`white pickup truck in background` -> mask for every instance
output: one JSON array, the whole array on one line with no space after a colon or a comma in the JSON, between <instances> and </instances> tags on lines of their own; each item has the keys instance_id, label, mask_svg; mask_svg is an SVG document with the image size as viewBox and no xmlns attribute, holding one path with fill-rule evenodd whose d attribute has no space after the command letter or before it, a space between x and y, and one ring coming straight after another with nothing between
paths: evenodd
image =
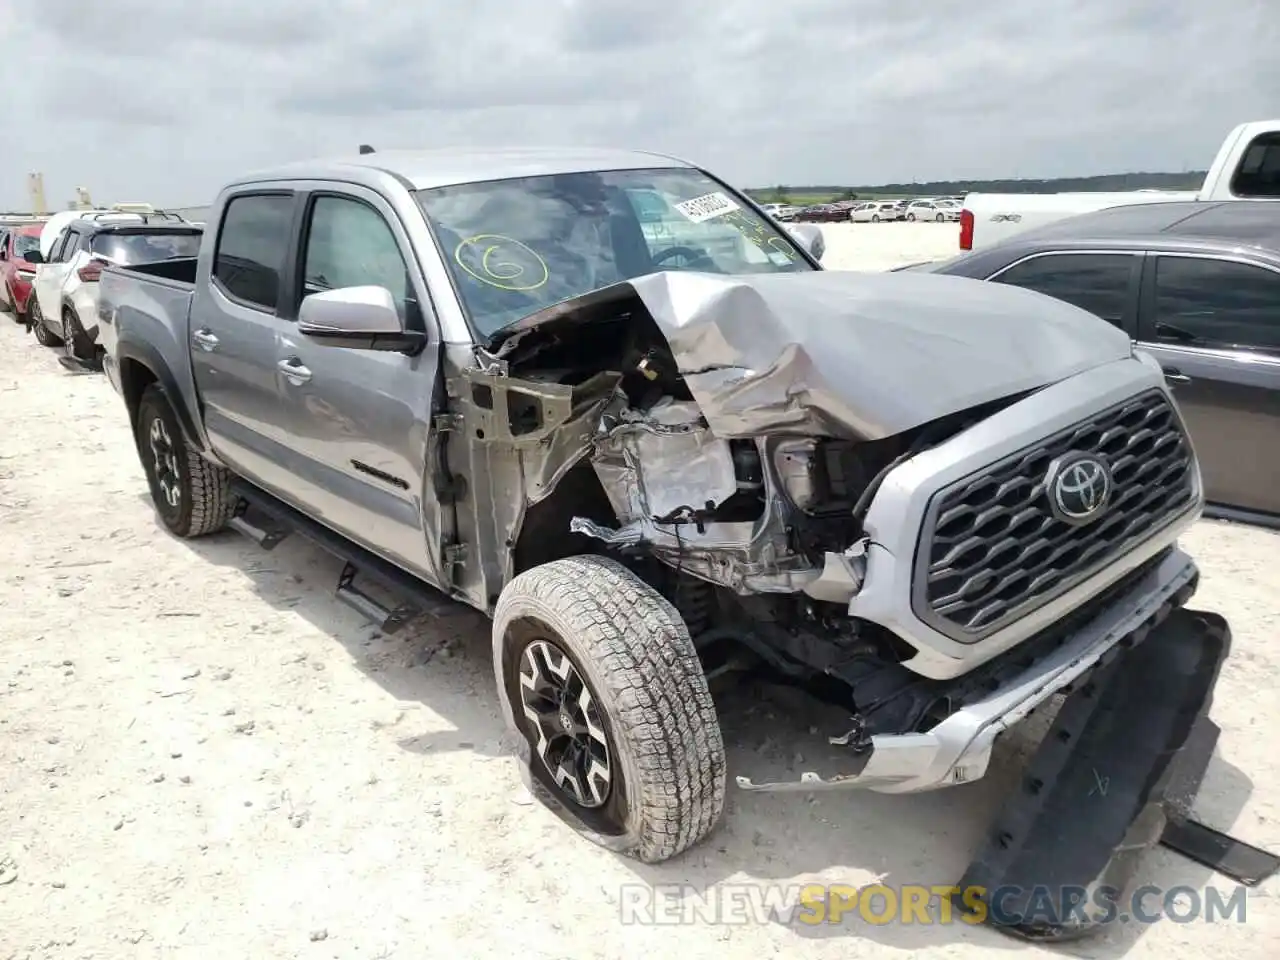
<instances>
[{"instance_id":1,"label":"white pickup truck in background","mask_svg":"<svg viewBox=\"0 0 1280 960\"><path fill-rule=\"evenodd\" d=\"M1242 123L1234 128L1222 144L1198 191L1143 190L1122 192L1069 192L1048 194L970 193L965 198L961 215L960 249L966 251L990 246L1020 232L1071 216L1120 205L1169 201L1280 200L1280 119Z\"/></svg>"}]
</instances>

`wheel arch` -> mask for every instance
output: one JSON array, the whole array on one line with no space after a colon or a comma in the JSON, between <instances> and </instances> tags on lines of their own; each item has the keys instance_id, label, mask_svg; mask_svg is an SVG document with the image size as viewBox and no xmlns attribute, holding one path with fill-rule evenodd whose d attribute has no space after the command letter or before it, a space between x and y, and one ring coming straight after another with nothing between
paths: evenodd
<instances>
[{"instance_id":1,"label":"wheel arch","mask_svg":"<svg viewBox=\"0 0 1280 960\"><path fill-rule=\"evenodd\" d=\"M590 553L600 544L584 535L571 532L569 525L573 517L581 517L606 526L616 526L617 517L589 459L583 458L565 473L548 496L529 507L522 521L512 549L512 578L533 567L572 556Z\"/></svg>"},{"instance_id":2,"label":"wheel arch","mask_svg":"<svg viewBox=\"0 0 1280 960\"><path fill-rule=\"evenodd\" d=\"M64 332L66 329L65 317L68 312L73 314L77 322L83 330L88 330L73 300L65 296L62 299L62 308L60 318Z\"/></svg>"},{"instance_id":3,"label":"wheel arch","mask_svg":"<svg viewBox=\"0 0 1280 960\"><path fill-rule=\"evenodd\" d=\"M117 363L122 394L126 404L131 425L136 424L139 406L143 393L150 384L156 383L164 390L186 439L202 451L208 447L186 403L176 377L157 349L148 344L130 341L119 343L117 350Z\"/></svg>"}]
</instances>

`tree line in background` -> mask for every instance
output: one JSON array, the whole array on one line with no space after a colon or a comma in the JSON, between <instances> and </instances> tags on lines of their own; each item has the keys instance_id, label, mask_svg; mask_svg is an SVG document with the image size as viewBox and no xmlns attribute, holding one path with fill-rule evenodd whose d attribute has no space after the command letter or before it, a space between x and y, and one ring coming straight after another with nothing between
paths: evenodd
<instances>
[{"instance_id":1,"label":"tree line in background","mask_svg":"<svg viewBox=\"0 0 1280 960\"><path fill-rule=\"evenodd\" d=\"M770 188L751 189L746 192L759 202L803 204L886 197L933 196L962 195L972 192L1007 193L1098 192L1118 192L1145 189L1178 190L1195 190L1201 187L1206 171L1190 171L1181 173L1161 173L1141 172L1052 179L1013 179L940 181L884 184L873 186L843 186L823 185L801 186L780 185Z\"/></svg>"}]
</instances>

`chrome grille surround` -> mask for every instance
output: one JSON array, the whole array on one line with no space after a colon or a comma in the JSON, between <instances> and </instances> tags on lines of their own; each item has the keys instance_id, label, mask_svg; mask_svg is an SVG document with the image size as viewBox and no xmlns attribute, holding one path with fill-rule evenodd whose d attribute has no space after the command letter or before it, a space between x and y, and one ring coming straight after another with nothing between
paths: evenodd
<instances>
[{"instance_id":1,"label":"chrome grille surround","mask_svg":"<svg viewBox=\"0 0 1280 960\"><path fill-rule=\"evenodd\" d=\"M916 553L912 592L912 613L933 629L959 643L974 644L1075 586L1191 509L1197 502L1197 476L1190 442L1175 408L1164 391L1154 388L1117 403L942 488L929 499ZM1054 460L1073 453L1093 454L1108 463L1114 484L1108 505L1091 523L1070 525L1052 514L1044 486Z\"/></svg>"}]
</instances>

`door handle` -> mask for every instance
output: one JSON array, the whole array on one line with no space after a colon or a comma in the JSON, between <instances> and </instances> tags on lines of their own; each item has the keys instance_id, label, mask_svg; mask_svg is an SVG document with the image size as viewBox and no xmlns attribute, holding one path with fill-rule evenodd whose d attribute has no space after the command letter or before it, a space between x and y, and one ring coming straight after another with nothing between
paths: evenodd
<instances>
[{"instance_id":1,"label":"door handle","mask_svg":"<svg viewBox=\"0 0 1280 960\"><path fill-rule=\"evenodd\" d=\"M296 386L310 381L313 373L302 363L298 357L291 357L277 362L277 367L291 383Z\"/></svg>"},{"instance_id":2,"label":"door handle","mask_svg":"<svg viewBox=\"0 0 1280 960\"><path fill-rule=\"evenodd\" d=\"M1192 378L1182 373L1178 370L1174 368L1166 368L1164 371L1164 376L1167 383L1174 384L1183 384L1190 383Z\"/></svg>"},{"instance_id":3,"label":"door handle","mask_svg":"<svg viewBox=\"0 0 1280 960\"><path fill-rule=\"evenodd\" d=\"M211 352L216 349L219 344L219 338L206 328L202 328L192 334L192 340L195 345L207 352Z\"/></svg>"}]
</instances>

